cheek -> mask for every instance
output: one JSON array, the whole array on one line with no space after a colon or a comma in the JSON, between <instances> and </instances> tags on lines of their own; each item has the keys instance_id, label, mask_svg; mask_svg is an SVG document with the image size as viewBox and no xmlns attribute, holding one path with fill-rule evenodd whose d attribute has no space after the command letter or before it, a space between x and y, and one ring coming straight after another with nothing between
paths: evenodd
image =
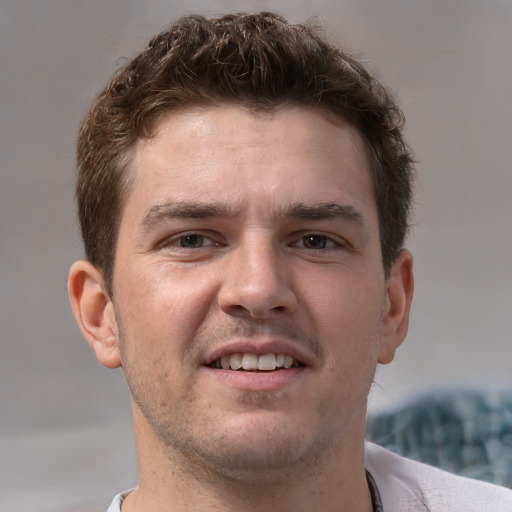
<instances>
[{"instance_id":1,"label":"cheek","mask_svg":"<svg viewBox=\"0 0 512 512\"><path fill-rule=\"evenodd\" d=\"M152 267L148 265L141 265L141 268L127 270L124 275L131 277L125 280L119 279L115 292L119 299L116 303L125 326L132 333L138 332L150 336L161 337L174 342L187 337L201 324L211 307L215 288L212 282L199 271L192 269L177 269L170 266L160 264ZM190 276L191 271L194 275Z\"/></svg>"},{"instance_id":2,"label":"cheek","mask_svg":"<svg viewBox=\"0 0 512 512\"><path fill-rule=\"evenodd\" d=\"M343 394L345 398L351 395L358 395L371 385L378 358L384 303L383 278L377 275L373 279L358 277L351 279L329 279L329 288L325 288L323 293L318 293L311 297L311 307L305 308L313 315L311 319L318 337L325 350L326 368L333 378L340 385L332 390L334 394Z\"/></svg>"},{"instance_id":3,"label":"cheek","mask_svg":"<svg viewBox=\"0 0 512 512\"><path fill-rule=\"evenodd\" d=\"M153 412L156 416L158 408L168 409L169 396L180 397L180 400L190 399L185 382L190 383L193 367L186 354L193 341L198 328L202 324L206 291L197 286L185 285L179 273L166 271L161 267L156 271L147 266L139 271L131 270L124 275L131 276L129 280L118 280L119 285L114 291L119 299L116 303L116 312L119 328L121 354L124 372L132 393L137 403L143 404L146 400L144 394L150 385L156 408ZM175 378L179 373L180 379Z\"/></svg>"},{"instance_id":4,"label":"cheek","mask_svg":"<svg viewBox=\"0 0 512 512\"><path fill-rule=\"evenodd\" d=\"M312 316L312 320L320 337L326 336L325 342L334 339L354 340L363 338L374 337L377 328L381 325L384 307L385 287L383 276L375 273L369 275L362 273L352 274L340 272L333 272L332 275L318 276L312 281L317 285L313 287L303 287L301 294L303 299L304 311Z\"/></svg>"}]
</instances>

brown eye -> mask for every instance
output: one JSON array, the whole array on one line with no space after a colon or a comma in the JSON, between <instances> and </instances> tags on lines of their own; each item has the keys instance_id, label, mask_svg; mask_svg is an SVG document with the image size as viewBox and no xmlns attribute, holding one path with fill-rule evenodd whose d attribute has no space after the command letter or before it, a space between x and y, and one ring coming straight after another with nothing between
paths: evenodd
<instances>
[{"instance_id":1,"label":"brown eye","mask_svg":"<svg viewBox=\"0 0 512 512\"><path fill-rule=\"evenodd\" d=\"M313 234L302 237L302 242L304 247L310 249L323 249L327 247L328 239L326 236L320 235Z\"/></svg>"},{"instance_id":2,"label":"brown eye","mask_svg":"<svg viewBox=\"0 0 512 512\"><path fill-rule=\"evenodd\" d=\"M205 241L203 236L198 234L189 234L180 237L178 242L180 247L187 248L198 248L203 246Z\"/></svg>"}]
</instances>

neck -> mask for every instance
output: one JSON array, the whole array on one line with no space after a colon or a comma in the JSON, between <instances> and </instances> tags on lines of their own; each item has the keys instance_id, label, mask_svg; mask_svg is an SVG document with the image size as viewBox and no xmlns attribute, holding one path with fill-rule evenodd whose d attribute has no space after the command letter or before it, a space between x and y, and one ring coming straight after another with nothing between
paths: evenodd
<instances>
[{"instance_id":1,"label":"neck","mask_svg":"<svg viewBox=\"0 0 512 512\"><path fill-rule=\"evenodd\" d=\"M339 512L343 510L354 512L372 512L372 505L364 468L364 438L346 435L347 441L330 446L314 460L284 468L264 469L230 473L211 467L199 460L192 461L186 456L166 446L162 447L160 441L153 436L138 436L136 427L137 448L139 460L139 486L123 501L122 512L141 512L149 510L156 512L186 512L200 510L231 512L242 510L249 512L261 512L271 510L277 512L309 512L314 509L326 512ZM364 426L357 425L356 432L364 432Z\"/></svg>"}]
</instances>

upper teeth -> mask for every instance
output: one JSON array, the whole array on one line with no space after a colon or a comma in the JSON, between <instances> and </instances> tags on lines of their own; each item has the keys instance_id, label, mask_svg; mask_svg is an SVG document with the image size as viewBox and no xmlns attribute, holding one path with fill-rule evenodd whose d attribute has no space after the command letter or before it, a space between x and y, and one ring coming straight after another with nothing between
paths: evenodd
<instances>
[{"instance_id":1,"label":"upper teeth","mask_svg":"<svg viewBox=\"0 0 512 512\"><path fill-rule=\"evenodd\" d=\"M284 368L288 369L292 367L298 367L300 363L291 356L283 354L275 354L271 353L259 356L251 353L234 353L229 356L225 356L213 362L212 366L213 366L219 369L232 370L262 370L269 371L274 370L277 368Z\"/></svg>"}]
</instances>

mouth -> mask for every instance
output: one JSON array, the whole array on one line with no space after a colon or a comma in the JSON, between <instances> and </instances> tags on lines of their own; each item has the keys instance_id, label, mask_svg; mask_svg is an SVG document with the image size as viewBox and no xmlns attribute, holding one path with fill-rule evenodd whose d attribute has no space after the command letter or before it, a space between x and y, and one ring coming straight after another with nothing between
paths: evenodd
<instances>
[{"instance_id":1,"label":"mouth","mask_svg":"<svg viewBox=\"0 0 512 512\"><path fill-rule=\"evenodd\" d=\"M282 353L277 354L271 353L260 355L252 353L245 353L237 352L214 360L209 365L210 368L235 371L256 372L270 372L287 370L305 365L290 355Z\"/></svg>"}]
</instances>

